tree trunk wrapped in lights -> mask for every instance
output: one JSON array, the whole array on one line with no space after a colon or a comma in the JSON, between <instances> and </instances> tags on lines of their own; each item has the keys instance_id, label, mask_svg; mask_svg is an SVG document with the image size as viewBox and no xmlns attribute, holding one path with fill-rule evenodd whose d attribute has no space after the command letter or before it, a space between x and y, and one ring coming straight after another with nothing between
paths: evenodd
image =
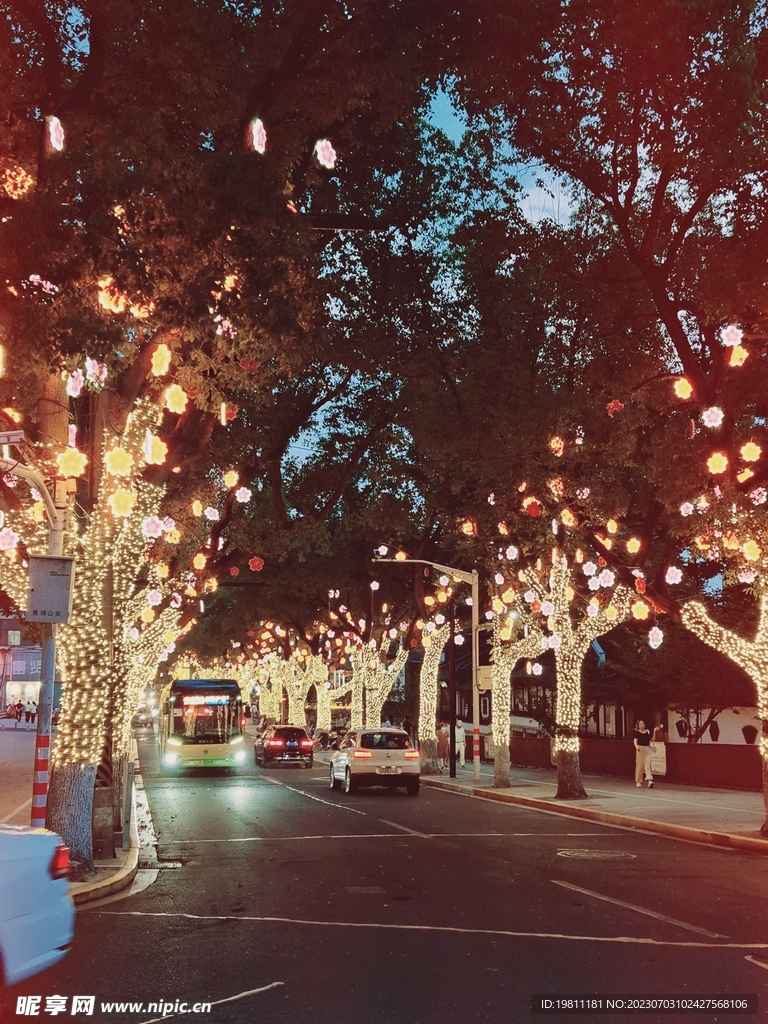
<instances>
[{"instance_id":1,"label":"tree trunk wrapped in lights","mask_svg":"<svg viewBox=\"0 0 768 1024\"><path fill-rule=\"evenodd\" d=\"M584 799L587 795L582 782L579 759L579 729L581 722L581 675L582 663L593 641L626 619L629 614L633 593L621 584L616 586L615 573L604 567L601 572L593 562L585 562L581 568L594 595L582 610L577 611L574 606L580 597L574 572L561 552L553 548L551 571L528 568L519 573L519 580L529 588L523 596L533 613L541 614L548 631L541 639L541 650L552 649L555 656L557 680L553 750L557 767L557 799ZM645 602L637 597L636 604L645 606Z\"/></svg>"},{"instance_id":2,"label":"tree trunk wrapped in lights","mask_svg":"<svg viewBox=\"0 0 768 1024\"><path fill-rule=\"evenodd\" d=\"M365 692L365 720L367 728L376 728L381 725L383 707L408 658L408 648L401 649L389 663L381 662L381 654L386 654L386 650L377 650L368 646L361 649L359 653L366 661L364 680ZM390 641L385 641L388 647Z\"/></svg>"},{"instance_id":3,"label":"tree trunk wrapped in lights","mask_svg":"<svg viewBox=\"0 0 768 1024\"><path fill-rule=\"evenodd\" d=\"M492 709L492 731L494 746L494 787L499 788L508 788L510 784L510 728L511 706L511 673L518 660L534 658L540 652L542 633L540 629L529 629L529 634L519 639L512 639L515 620L508 616L495 614L493 622L493 635L491 647Z\"/></svg>"},{"instance_id":4,"label":"tree trunk wrapped in lights","mask_svg":"<svg viewBox=\"0 0 768 1024\"><path fill-rule=\"evenodd\" d=\"M441 771L437 758L436 724L437 714L438 674L444 649L450 639L451 625L447 622L430 632L424 631L423 638L424 654L421 667L419 682L419 709L418 730L422 775L437 774Z\"/></svg>"},{"instance_id":5,"label":"tree trunk wrapped in lights","mask_svg":"<svg viewBox=\"0 0 768 1024\"><path fill-rule=\"evenodd\" d=\"M365 663L359 656L359 651L352 651L349 656L351 668L351 675L350 686L351 690L350 699L351 704L350 715L350 729L361 729L364 725L364 712L363 697L365 682Z\"/></svg>"},{"instance_id":6,"label":"tree trunk wrapped in lights","mask_svg":"<svg viewBox=\"0 0 768 1024\"><path fill-rule=\"evenodd\" d=\"M326 733L330 732L332 722L331 707L331 702L332 694L329 681L323 682L318 682L315 687L316 693L316 715L315 734L317 735L322 732Z\"/></svg>"},{"instance_id":7,"label":"tree trunk wrapped in lights","mask_svg":"<svg viewBox=\"0 0 768 1024\"><path fill-rule=\"evenodd\" d=\"M287 693L289 709L288 714L290 724L307 727L305 705L310 688L314 685L319 686L327 680L328 666L320 655L302 655L294 651L289 660L278 663L277 672Z\"/></svg>"},{"instance_id":8,"label":"tree trunk wrapped in lights","mask_svg":"<svg viewBox=\"0 0 768 1024\"><path fill-rule=\"evenodd\" d=\"M66 839L74 860L88 868L93 859L89 806L93 794L79 793L79 788L91 786L102 751L113 697L124 685L124 658L120 651L127 615L132 614L137 579L149 541L142 531L142 520L157 513L165 489L142 480L146 432L156 422L157 408L149 401L139 401L129 416L122 435L107 439L106 456L118 446L125 455L126 472L103 474L96 505L82 534L73 518L65 535L64 552L77 555L72 616L57 630L57 660L62 676L62 704L52 762L48 804L50 825ZM35 509L7 516L7 525L14 528L30 553L47 552L47 528L35 519ZM0 562L0 583L21 607L25 602L28 575L19 560ZM104 588L110 590L110 622L104 622ZM116 732L122 754L128 743L121 725Z\"/></svg>"},{"instance_id":9,"label":"tree trunk wrapped in lights","mask_svg":"<svg viewBox=\"0 0 768 1024\"><path fill-rule=\"evenodd\" d=\"M759 742L762 764L763 796L766 814L766 819L761 828L761 834L768 835L768 592L764 591L759 596L759 617L756 633L751 641L714 621L700 602L692 601L683 606L681 614L684 625L703 641L728 657L743 669L755 683L758 713L762 721L761 736Z\"/></svg>"}]
</instances>

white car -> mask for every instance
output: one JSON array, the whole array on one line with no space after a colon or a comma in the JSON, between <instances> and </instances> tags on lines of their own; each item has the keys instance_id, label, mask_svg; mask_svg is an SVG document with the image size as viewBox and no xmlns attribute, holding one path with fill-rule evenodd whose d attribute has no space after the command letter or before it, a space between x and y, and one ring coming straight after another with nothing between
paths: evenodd
<instances>
[{"instance_id":1,"label":"white car","mask_svg":"<svg viewBox=\"0 0 768 1024\"><path fill-rule=\"evenodd\" d=\"M406 731L394 728L363 729L351 729L344 737L338 749L331 755L329 783L332 790L342 785L347 793L353 793L363 786L382 786L392 790L403 786L410 795L418 795L420 783L420 753L414 747Z\"/></svg>"},{"instance_id":2,"label":"white car","mask_svg":"<svg viewBox=\"0 0 768 1024\"><path fill-rule=\"evenodd\" d=\"M69 952L74 932L75 907L69 895L69 849L55 833L41 828L0 824L0 987L13 985L58 962Z\"/></svg>"}]
</instances>

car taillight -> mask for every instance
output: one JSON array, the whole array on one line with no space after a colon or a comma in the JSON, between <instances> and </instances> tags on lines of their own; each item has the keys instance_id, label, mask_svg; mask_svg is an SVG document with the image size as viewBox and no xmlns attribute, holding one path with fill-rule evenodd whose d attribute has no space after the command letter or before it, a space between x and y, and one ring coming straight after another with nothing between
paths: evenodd
<instances>
[{"instance_id":1,"label":"car taillight","mask_svg":"<svg viewBox=\"0 0 768 1024\"><path fill-rule=\"evenodd\" d=\"M313 748L314 744L313 740L308 738L309 739L304 739L300 741L302 747L307 748Z\"/></svg>"},{"instance_id":2,"label":"car taillight","mask_svg":"<svg viewBox=\"0 0 768 1024\"><path fill-rule=\"evenodd\" d=\"M284 741L280 739L274 739L267 742L270 747L284 747Z\"/></svg>"},{"instance_id":3,"label":"car taillight","mask_svg":"<svg viewBox=\"0 0 768 1024\"><path fill-rule=\"evenodd\" d=\"M418 759L420 756L420 752L415 749L406 749L404 752L404 757L408 759Z\"/></svg>"},{"instance_id":4,"label":"car taillight","mask_svg":"<svg viewBox=\"0 0 768 1024\"><path fill-rule=\"evenodd\" d=\"M67 878L69 874L70 860L70 853L69 848L65 845L58 845L55 850L49 866L49 873L53 879Z\"/></svg>"},{"instance_id":5,"label":"car taillight","mask_svg":"<svg viewBox=\"0 0 768 1024\"><path fill-rule=\"evenodd\" d=\"M353 758L365 758L367 759L372 757L372 752L368 750L361 750L355 749L353 752Z\"/></svg>"}]
</instances>

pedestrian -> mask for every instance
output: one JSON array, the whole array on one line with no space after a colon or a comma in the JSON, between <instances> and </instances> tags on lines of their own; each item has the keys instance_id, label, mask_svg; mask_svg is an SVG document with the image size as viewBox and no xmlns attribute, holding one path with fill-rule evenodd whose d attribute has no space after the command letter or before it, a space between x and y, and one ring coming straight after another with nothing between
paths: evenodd
<instances>
[{"instance_id":1,"label":"pedestrian","mask_svg":"<svg viewBox=\"0 0 768 1024\"><path fill-rule=\"evenodd\" d=\"M635 779L637 788L641 788L644 774L649 788L654 786L651 768L651 734L646 728L643 720L638 720L633 735L633 741L636 751Z\"/></svg>"},{"instance_id":2,"label":"pedestrian","mask_svg":"<svg viewBox=\"0 0 768 1024\"><path fill-rule=\"evenodd\" d=\"M382 722L382 728L391 728L392 724L388 716L386 716Z\"/></svg>"},{"instance_id":3,"label":"pedestrian","mask_svg":"<svg viewBox=\"0 0 768 1024\"><path fill-rule=\"evenodd\" d=\"M450 744L448 732L448 727L445 722L440 722L437 731L437 757L442 768L448 767L450 752Z\"/></svg>"},{"instance_id":4,"label":"pedestrian","mask_svg":"<svg viewBox=\"0 0 768 1024\"><path fill-rule=\"evenodd\" d=\"M24 705L25 727L31 721L32 709L32 701L28 699Z\"/></svg>"},{"instance_id":5,"label":"pedestrian","mask_svg":"<svg viewBox=\"0 0 768 1024\"><path fill-rule=\"evenodd\" d=\"M414 738L414 729L413 724L407 716L403 719L402 726L403 729L408 735L412 742Z\"/></svg>"},{"instance_id":6,"label":"pedestrian","mask_svg":"<svg viewBox=\"0 0 768 1024\"><path fill-rule=\"evenodd\" d=\"M460 761L461 768L465 767L466 741L463 721L457 717L455 725L455 736L456 754Z\"/></svg>"},{"instance_id":7,"label":"pedestrian","mask_svg":"<svg viewBox=\"0 0 768 1024\"><path fill-rule=\"evenodd\" d=\"M38 711L38 707L37 702L33 700L32 702L31 721L34 726L35 724Z\"/></svg>"},{"instance_id":8,"label":"pedestrian","mask_svg":"<svg viewBox=\"0 0 768 1024\"><path fill-rule=\"evenodd\" d=\"M15 705L15 715L16 723L15 728L18 728L18 726L21 722L24 711L24 705L20 698Z\"/></svg>"}]
</instances>

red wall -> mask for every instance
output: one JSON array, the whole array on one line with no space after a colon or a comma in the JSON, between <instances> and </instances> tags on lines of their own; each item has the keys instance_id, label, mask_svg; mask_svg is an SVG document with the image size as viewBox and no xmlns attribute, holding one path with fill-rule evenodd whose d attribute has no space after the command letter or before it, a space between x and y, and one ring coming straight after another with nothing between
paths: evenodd
<instances>
[{"instance_id":1,"label":"red wall","mask_svg":"<svg viewBox=\"0 0 768 1024\"><path fill-rule=\"evenodd\" d=\"M695 785L761 791L762 787L760 754L757 745L681 744L666 744L668 781ZM632 741L585 737L580 738L580 759L582 771L587 774L602 774L634 778L635 753ZM538 767L551 767L550 741L546 739L513 736L509 745L512 765Z\"/></svg>"}]
</instances>

